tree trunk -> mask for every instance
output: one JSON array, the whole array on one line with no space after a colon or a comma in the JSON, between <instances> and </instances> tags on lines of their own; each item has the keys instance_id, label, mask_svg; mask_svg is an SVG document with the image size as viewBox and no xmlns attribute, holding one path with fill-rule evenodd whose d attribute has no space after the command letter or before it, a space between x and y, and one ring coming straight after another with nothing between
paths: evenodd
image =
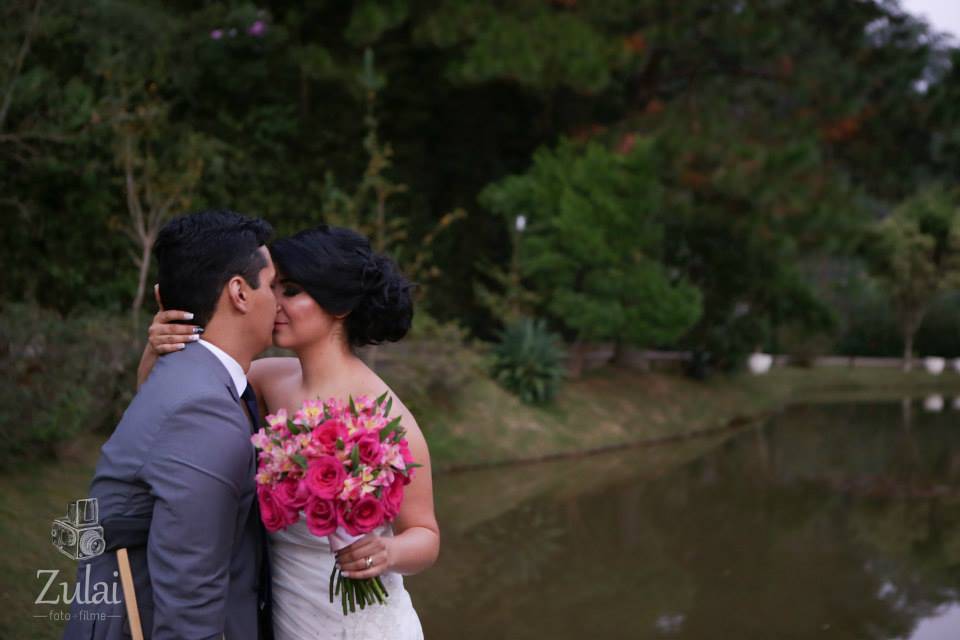
<instances>
[{"instance_id":1,"label":"tree trunk","mask_svg":"<svg viewBox=\"0 0 960 640\"><path fill-rule=\"evenodd\" d=\"M568 364L568 370L569 376L573 379L577 379L582 375L584 364L584 343L578 338L571 347L570 352L570 356Z\"/></svg>"},{"instance_id":2,"label":"tree trunk","mask_svg":"<svg viewBox=\"0 0 960 640\"><path fill-rule=\"evenodd\" d=\"M911 372L912 367L914 332L909 328L907 328L904 333L904 344L903 367L903 372Z\"/></svg>"},{"instance_id":3,"label":"tree trunk","mask_svg":"<svg viewBox=\"0 0 960 640\"><path fill-rule=\"evenodd\" d=\"M299 82L299 103L301 120L305 122L309 116L310 110L310 79L305 71L301 66Z\"/></svg>"},{"instance_id":4,"label":"tree trunk","mask_svg":"<svg viewBox=\"0 0 960 640\"><path fill-rule=\"evenodd\" d=\"M611 364L622 365L626 364L626 346L621 338L616 338L614 341L614 346L612 355L610 360Z\"/></svg>"},{"instance_id":5,"label":"tree trunk","mask_svg":"<svg viewBox=\"0 0 960 640\"><path fill-rule=\"evenodd\" d=\"M619 366L628 367L641 371L648 372L650 369L649 361L645 358L637 358L631 362L629 349L630 345L623 340L618 338L614 344L614 351L611 359L611 363Z\"/></svg>"},{"instance_id":6,"label":"tree trunk","mask_svg":"<svg viewBox=\"0 0 960 640\"><path fill-rule=\"evenodd\" d=\"M34 3L32 12L27 19L25 36L16 56L12 71L3 95L3 99L0 105L0 131L4 130L5 122L11 106L14 91L25 61L29 53L39 17L42 1L38 0Z\"/></svg>"},{"instance_id":7,"label":"tree trunk","mask_svg":"<svg viewBox=\"0 0 960 640\"><path fill-rule=\"evenodd\" d=\"M135 334L139 332L139 313L143 304L145 294L146 280L149 273L149 269L152 252L152 241L144 240L140 260L138 278L138 285L135 297L131 306L132 324Z\"/></svg>"}]
</instances>

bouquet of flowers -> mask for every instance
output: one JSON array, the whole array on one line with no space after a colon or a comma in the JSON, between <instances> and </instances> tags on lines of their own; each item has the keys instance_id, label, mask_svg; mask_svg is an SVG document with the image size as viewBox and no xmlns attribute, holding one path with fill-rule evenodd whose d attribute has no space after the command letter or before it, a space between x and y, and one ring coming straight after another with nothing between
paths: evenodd
<instances>
[{"instance_id":1,"label":"bouquet of flowers","mask_svg":"<svg viewBox=\"0 0 960 640\"><path fill-rule=\"evenodd\" d=\"M266 417L268 425L250 438L258 450L257 491L261 517L267 531L275 532L295 524L304 516L308 530L316 536L327 536L334 551L344 548L364 535L395 519L402 503L405 486L410 483L415 466L399 417L389 419L392 402L385 393L374 401L363 395L344 404L336 399L306 401L291 419L284 409ZM335 565L330 577L330 602L340 595L344 615L375 603L384 604L388 595L379 578L357 580L342 576Z\"/></svg>"}]
</instances>

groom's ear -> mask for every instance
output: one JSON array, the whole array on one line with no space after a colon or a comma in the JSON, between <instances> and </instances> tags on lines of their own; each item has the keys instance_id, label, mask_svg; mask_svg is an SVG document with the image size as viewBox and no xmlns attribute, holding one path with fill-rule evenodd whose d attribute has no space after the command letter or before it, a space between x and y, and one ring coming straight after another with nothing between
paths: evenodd
<instances>
[{"instance_id":1,"label":"groom's ear","mask_svg":"<svg viewBox=\"0 0 960 640\"><path fill-rule=\"evenodd\" d=\"M238 275L231 278L228 282L225 288L230 304L239 312L244 313L248 310L250 301L249 296L249 287L245 281L241 276Z\"/></svg>"},{"instance_id":2,"label":"groom's ear","mask_svg":"<svg viewBox=\"0 0 960 640\"><path fill-rule=\"evenodd\" d=\"M160 295L159 284L155 283L153 288L155 300L156 300L159 310L162 311L164 310L164 306Z\"/></svg>"}]
</instances>

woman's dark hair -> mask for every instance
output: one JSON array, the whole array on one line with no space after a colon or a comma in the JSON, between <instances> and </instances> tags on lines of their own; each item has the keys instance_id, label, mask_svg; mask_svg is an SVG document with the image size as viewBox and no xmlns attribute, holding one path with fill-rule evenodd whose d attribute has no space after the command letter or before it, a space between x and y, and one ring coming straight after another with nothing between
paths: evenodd
<instances>
[{"instance_id":1,"label":"woman's dark hair","mask_svg":"<svg viewBox=\"0 0 960 640\"><path fill-rule=\"evenodd\" d=\"M354 347L400 340L409 331L413 317L412 284L399 270L395 262L387 256L373 252L368 241L363 235L346 228L321 225L275 241L270 250L281 278L297 283L327 312L337 316L346 314L345 326L349 343Z\"/></svg>"},{"instance_id":2,"label":"woman's dark hair","mask_svg":"<svg viewBox=\"0 0 960 640\"><path fill-rule=\"evenodd\" d=\"M235 275L240 275L254 290L260 287L259 273L268 263L258 249L269 241L273 229L264 219L248 218L229 210L206 210L177 218L167 223L159 232L154 249L158 264L158 280L161 298L165 308L194 312L194 323L205 327L213 315L224 285Z\"/></svg>"}]
</instances>

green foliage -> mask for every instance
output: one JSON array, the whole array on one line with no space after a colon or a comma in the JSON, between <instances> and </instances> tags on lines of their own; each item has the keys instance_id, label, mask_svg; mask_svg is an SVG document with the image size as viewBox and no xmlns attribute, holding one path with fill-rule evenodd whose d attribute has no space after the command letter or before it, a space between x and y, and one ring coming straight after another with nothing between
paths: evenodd
<instances>
[{"instance_id":1,"label":"green foliage","mask_svg":"<svg viewBox=\"0 0 960 640\"><path fill-rule=\"evenodd\" d=\"M906 200L886 218L875 224L865 244L864 252L872 273L890 297L904 341L904 356L909 359L913 352L913 338L933 300L944 292L960 286L960 199L956 191L936 185L925 188Z\"/></svg>"},{"instance_id":2,"label":"green foliage","mask_svg":"<svg viewBox=\"0 0 960 640\"><path fill-rule=\"evenodd\" d=\"M681 279L673 278L656 259L661 250L662 189L658 183L652 143L640 142L628 155L619 156L592 142L584 150L565 140L554 150L542 149L535 154L533 165L526 174L509 177L489 187L479 196L482 204L509 220L523 214L531 220L529 228L518 241L520 271L543 300L551 317L582 339L622 339L642 346L678 338L700 315L700 292Z\"/></svg>"},{"instance_id":3,"label":"green foliage","mask_svg":"<svg viewBox=\"0 0 960 640\"><path fill-rule=\"evenodd\" d=\"M957 180L958 49L890 2L786 0L782 2L611 0L434 1L175 3L10 0L0 11L0 210L0 253L5 271L0 300L31 300L67 313L75 307L129 308L148 273L137 272L123 229L131 229L117 115L138 126L137 185L185 183L178 207L224 206L267 217L283 235L328 219L359 225L430 290L424 302L438 318L463 322L475 336L492 336L503 321L527 312L556 319L568 338L613 335L624 341L690 348L735 367L739 357L725 345L764 342L756 327L811 333L829 327L830 315L796 268L811 251L847 254L868 222L866 210L887 210L930 180ZM531 217L515 264L505 228L478 214L478 196L492 183L494 190L529 191L536 206L504 196L502 205ZM600 251L549 263L542 242L567 249L559 235L572 232ZM510 174L563 188L560 197L503 182ZM633 235L615 232L617 207L632 214ZM570 263L586 258L587 271L571 286ZM653 139L655 162L633 166ZM562 151L564 138L587 143L587 150ZM537 149L553 149L554 162L530 159ZM604 224L583 224L592 208Z\"/></svg>"},{"instance_id":4,"label":"green foliage","mask_svg":"<svg viewBox=\"0 0 960 640\"><path fill-rule=\"evenodd\" d=\"M760 133L737 130L742 127L724 109L692 140L668 121L662 148L666 166L664 180L669 186L667 198L673 216L667 221L665 262L682 273L703 292L703 316L682 343L721 369L730 370L741 366L744 353L765 343L771 329L792 325L809 332L830 328L832 319L828 310L814 293L799 266L806 251L844 251L864 218L853 191L842 176L837 176L809 136L788 144L774 140L764 141Z\"/></svg>"},{"instance_id":5,"label":"green foliage","mask_svg":"<svg viewBox=\"0 0 960 640\"><path fill-rule=\"evenodd\" d=\"M345 37L354 44L361 45L367 45L374 42L387 31L400 25L407 19L409 9L407 0L363 0L356 4L345 32Z\"/></svg>"},{"instance_id":6,"label":"green foliage","mask_svg":"<svg viewBox=\"0 0 960 640\"><path fill-rule=\"evenodd\" d=\"M499 343L493 348L491 372L495 380L527 404L540 404L550 402L556 394L564 376L563 353L559 338L548 330L544 321L527 318L508 326L501 335Z\"/></svg>"},{"instance_id":7,"label":"green foliage","mask_svg":"<svg viewBox=\"0 0 960 640\"><path fill-rule=\"evenodd\" d=\"M28 305L7 304L0 314L0 374L5 382L0 389L0 469L17 459L52 455L78 433L91 431L120 417L118 408L131 398L135 386L135 365L140 351L113 315L101 313L76 314L66 317Z\"/></svg>"},{"instance_id":8,"label":"green foliage","mask_svg":"<svg viewBox=\"0 0 960 640\"><path fill-rule=\"evenodd\" d=\"M395 210L391 200L407 191L407 186L393 181L389 176L392 165L393 149L388 143L381 142L379 134L379 120L375 113L377 96L386 81L375 71L373 51L366 49L363 70L359 78L359 84L365 91L367 111L365 119L366 133L363 139L363 146L368 158L364 174L351 195L338 187L332 174L327 173L322 211L326 221L355 229L369 236L375 251L390 253L403 267L407 276L419 283L421 296L425 282L440 275L440 270L432 261L433 242L436 236L467 214L463 209L456 209L446 214L416 242L409 241L410 218Z\"/></svg>"},{"instance_id":9,"label":"green foliage","mask_svg":"<svg viewBox=\"0 0 960 640\"><path fill-rule=\"evenodd\" d=\"M460 46L463 50L462 57L456 58L448 65L448 77L454 82L474 84L501 78L506 78L540 91L547 91L562 86L585 92L599 92L611 83L611 71L616 61L617 46L588 23L574 15L550 10L541 4L519 3L512 9L502 11L485 4L459 0L448 0L420 27L419 36L423 40L440 47Z\"/></svg>"},{"instance_id":10,"label":"green foliage","mask_svg":"<svg viewBox=\"0 0 960 640\"><path fill-rule=\"evenodd\" d=\"M426 313L419 312L415 315L413 327L409 336L403 342L378 347L377 358L377 370L414 414L435 406L444 406L453 401L462 390L477 379L483 377L483 356L469 343L465 329L453 322L439 322Z\"/></svg>"}]
</instances>

